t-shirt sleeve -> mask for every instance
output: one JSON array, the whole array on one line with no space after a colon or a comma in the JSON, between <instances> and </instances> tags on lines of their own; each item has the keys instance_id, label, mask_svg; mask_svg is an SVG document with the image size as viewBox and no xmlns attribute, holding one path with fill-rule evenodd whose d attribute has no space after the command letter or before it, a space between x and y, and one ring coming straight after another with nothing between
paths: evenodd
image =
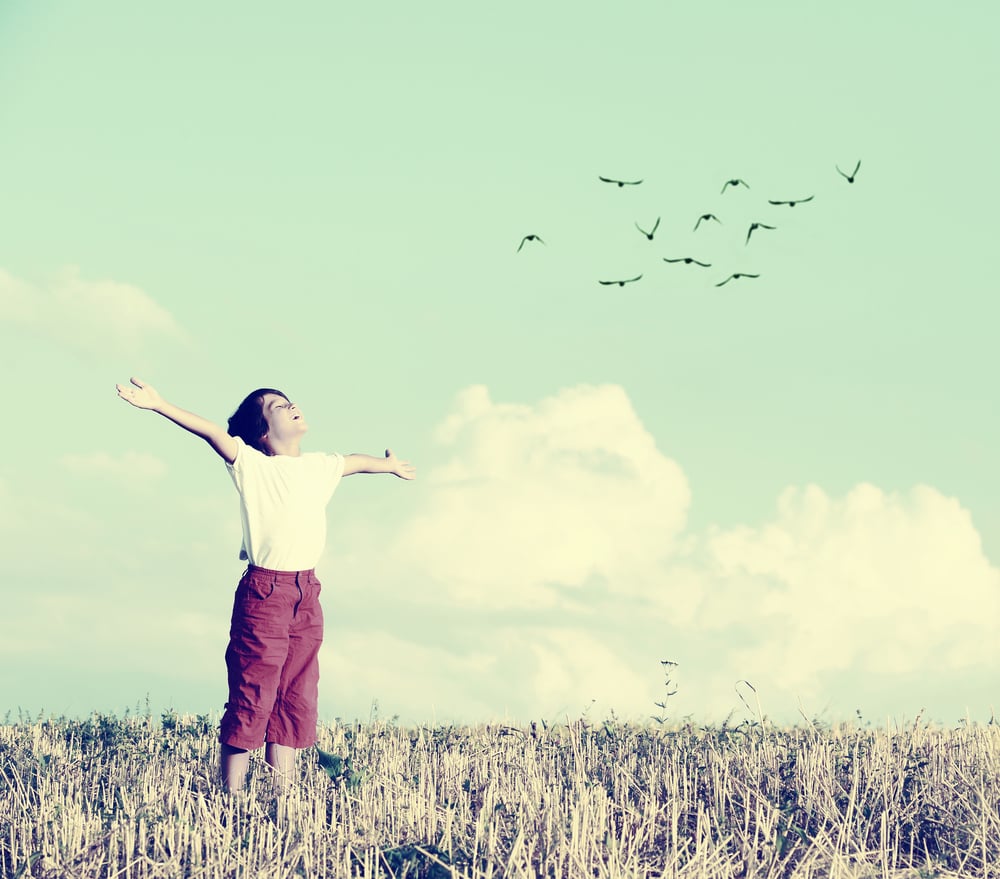
<instances>
[{"instance_id":1,"label":"t-shirt sleeve","mask_svg":"<svg viewBox=\"0 0 1000 879\"><path fill-rule=\"evenodd\" d=\"M245 466L247 446L241 437L234 437L236 444L236 454L233 462L226 462L226 467L238 488L241 484Z\"/></svg>"},{"instance_id":2,"label":"t-shirt sleeve","mask_svg":"<svg viewBox=\"0 0 1000 879\"><path fill-rule=\"evenodd\" d=\"M332 486L335 488L342 477L345 465L345 458L342 454L334 452L329 455L330 462L332 471L331 476Z\"/></svg>"},{"instance_id":3,"label":"t-shirt sleeve","mask_svg":"<svg viewBox=\"0 0 1000 879\"><path fill-rule=\"evenodd\" d=\"M249 446L240 437L235 437L237 450L233 463L226 463L227 470L230 474L237 489L242 493L248 481L256 481L259 477L262 463L268 457L258 450Z\"/></svg>"}]
</instances>

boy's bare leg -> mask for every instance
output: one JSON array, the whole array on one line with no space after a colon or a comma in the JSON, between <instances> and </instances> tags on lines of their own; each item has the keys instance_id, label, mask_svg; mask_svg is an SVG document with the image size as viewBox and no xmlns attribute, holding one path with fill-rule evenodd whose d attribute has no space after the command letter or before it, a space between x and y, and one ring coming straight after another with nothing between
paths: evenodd
<instances>
[{"instance_id":1,"label":"boy's bare leg","mask_svg":"<svg viewBox=\"0 0 1000 879\"><path fill-rule=\"evenodd\" d=\"M249 751L222 744L220 769L222 782L225 788L230 792L241 791L244 786L249 764L250 755Z\"/></svg>"},{"instance_id":2,"label":"boy's bare leg","mask_svg":"<svg viewBox=\"0 0 1000 879\"><path fill-rule=\"evenodd\" d=\"M282 790L287 789L293 778L295 755L295 749L289 746L268 742L265 749L265 761L274 771L274 782L277 789Z\"/></svg>"}]
</instances>

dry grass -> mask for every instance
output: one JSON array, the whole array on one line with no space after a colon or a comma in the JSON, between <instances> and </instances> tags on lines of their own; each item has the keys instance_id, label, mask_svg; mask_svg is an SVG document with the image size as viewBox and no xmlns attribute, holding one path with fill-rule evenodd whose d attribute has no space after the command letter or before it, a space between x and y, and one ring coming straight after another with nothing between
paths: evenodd
<instances>
[{"instance_id":1,"label":"dry grass","mask_svg":"<svg viewBox=\"0 0 1000 879\"><path fill-rule=\"evenodd\" d=\"M380 722L322 728L319 748L336 757L320 768L314 748L301 755L298 777L287 794L275 795L265 765L255 760L247 792L227 797L215 781L217 754L214 725L204 718L113 718L97 715L87 720L31 720L0 726L0 869L5 877L340 877L352 876L599 877L906 877L1000 877L1000 726L968 724L952 730L919 724L876 730L856 726L775 728L763 723L716 727L644 727L609 721L595 725L583 720L557 725L403 728Z\"/></svg>"}]
</instances>

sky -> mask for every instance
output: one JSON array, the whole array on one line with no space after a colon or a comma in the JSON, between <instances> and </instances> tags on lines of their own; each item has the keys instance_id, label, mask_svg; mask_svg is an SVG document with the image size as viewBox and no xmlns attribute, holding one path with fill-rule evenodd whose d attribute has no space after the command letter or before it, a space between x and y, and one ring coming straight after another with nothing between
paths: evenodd
<instances>
[{"instance_id":1,"label":"sky","mask_svg":"<svg viewBox=\"0 0 1000 879\"><path fill-rule=\"evenodd\" d=\"M342 481L328 508L329 538L319 567L327 632L321 656L320 719L386 717L406 723L551 722L578 717L684 721L990 720L1000 685L1000 411L996 405L998 300L994 260L1000 133L993 105L1000 66L992 41L1000 19L995 4L721 2L326 4L175 3L156 8L115 0L6 0L0 10L0 361L6 381L0 512L5 615L0 645L0 712L81 716L130 710L220 713L225 697L224 655L234 588L242 572L238 497L222 462L197 438L116 398L115 384L138 375L174 403L222 424L253 387L279 387L300 405L311 426L303 450L399 454L419 467L416 481L358 474Z\"/></svg>"}]
</instances>

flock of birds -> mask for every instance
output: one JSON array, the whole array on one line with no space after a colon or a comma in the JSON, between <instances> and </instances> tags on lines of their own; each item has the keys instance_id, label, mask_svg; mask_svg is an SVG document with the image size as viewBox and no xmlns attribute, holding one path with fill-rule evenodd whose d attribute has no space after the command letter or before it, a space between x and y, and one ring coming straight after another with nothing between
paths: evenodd
<instances>
[{"instance_id":1,"label":"flock of birds","mask_svg":"<svg viewBox=\"0 0 1000 879\"><path fill-rule=\"evenodd\" d=\"M811 202L816 195L812 194L804 197L791 199L768 199L768 205L793 208L800 204ZM704 268L710 268L712 264L688 255L679 257L662 257L664 262L698 266ZM598 176L599 181L621 188L641 185L643 180L624 180L602 176ZM757 221L749 223L744 244L748 246L754 232L760 230L776 230L776 226ZM744 278L760 278L759 273L733 272L714 286L721 287L732 281ZM615 285L621 287L638 281L644 276L641 272L635 277L611 280L599 280L600 285L610 286ZM650 241L654 240L662 218L658 217L649 230L640 226L638 222L634 224L637 230ZM717 223L721 225L722 221L713 213L704 213L697 218L692 231L696 232L703 223ZM850 174L835 164L836 171L850 184L854 183L861 166L859 159ZM750 187L743 178L730 178L723 185L719 195L724 195L729 188ZM526 244L535 243L545 245L545 241L536 233L524 235L517 248L518 254Z\"/></svg>"}]
</instances>

